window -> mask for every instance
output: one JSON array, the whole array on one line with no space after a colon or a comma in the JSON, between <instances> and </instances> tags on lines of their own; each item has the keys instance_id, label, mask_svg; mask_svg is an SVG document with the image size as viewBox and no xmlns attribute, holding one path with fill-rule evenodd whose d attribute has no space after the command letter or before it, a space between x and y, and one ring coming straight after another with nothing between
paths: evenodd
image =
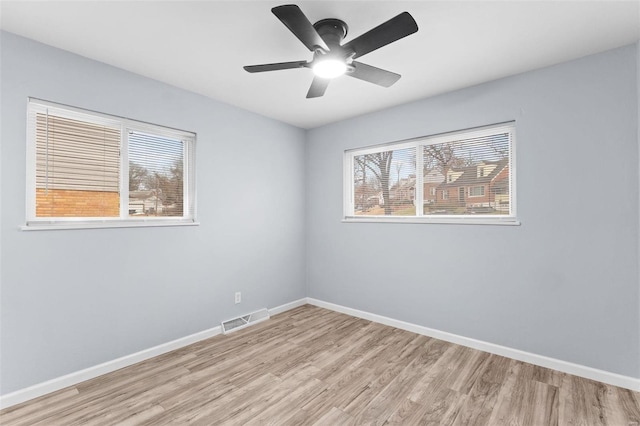
<instances>
[{"instance_id":1,"label":"window","mask_svg":"<svg viewBox=\"0 0 640 426\"><path fill-rule=\"evenodd\" d=\"M506 123L365 148L345 151L344 192L344 216L346 221L370 221L517 224L515 209L515 123Z\"/></svg>"},{"instance_id":2,"label":"window","mask_svg":"<svg viewBox=\"0 0 640 426\"><path fill-rule=\"evenodd\" d=\"M38 100L30 99L28 106L28 205L26 229L79 227L137 226L191 224L195 223L194 134L126 119L81 110Z\"/></svg>"},{"instance_id":3,"label":"window","mask_svg":"<svg viewBox=\"0 0 640 426\"><path fill-rule=\"evenodd\" d=\"M477 197L484 196L485 194L485 187L483 186L475 186L469 188L469 197Z\"/></svg>"}]
</instances>

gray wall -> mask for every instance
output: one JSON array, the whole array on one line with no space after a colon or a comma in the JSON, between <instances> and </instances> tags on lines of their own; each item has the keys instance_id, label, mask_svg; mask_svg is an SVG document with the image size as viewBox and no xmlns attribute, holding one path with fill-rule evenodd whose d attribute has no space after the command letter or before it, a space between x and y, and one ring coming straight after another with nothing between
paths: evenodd
<instances>
[{"instance_id":1,"label":"gray wall","mask_svg":"<svg viewBox=\"0 0 640 426\"><path fill-rule=\"evenodd\" d=\"M638 242L638 136L637 45L633 45L582 59L504 79L318 128L307 133L307 290L308 296L452 333L629 376L640 377ZM343 150L489 124L516 120L518 215L522 226L341 223Z\"/></svg>"},{"instance_id":2,"label":"gray wall","mask_svg":"<svg viewBox=\"0 0 640 426\"><path fill-rule=\"evenodd\" d=\"M3 32L1 36L1 234L1 394L7 393L219 325L219 321L263 307L273 307L304 297L304 131L161 83ZM28 96L197 132L198 227L111 229L24 232L18 229L25 221L25 163L26 105ZM243 304L233 305L233 292L243 291Z\"/></svg>"}]
</instances>

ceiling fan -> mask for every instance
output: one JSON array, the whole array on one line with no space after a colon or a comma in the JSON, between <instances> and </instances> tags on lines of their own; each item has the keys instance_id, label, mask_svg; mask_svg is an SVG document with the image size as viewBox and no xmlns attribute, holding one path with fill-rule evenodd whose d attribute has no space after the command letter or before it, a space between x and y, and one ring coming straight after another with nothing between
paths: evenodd
<instances>
[{"instance_id":1,"label":"ceiling fan","mask_svg":"<svg viewBox=\"0 0 640 426\"><path fill-rule=\"evenodd\" d=\"M323 96L331 79L344 74L385 87L393 85L401 76L395 73L362 63L354 60L379 48L419 31L414 19L408 12L404 12L346 43L340 44L347 34L348 28L346 23L338 19L324 19L312 24L297 5L283 5L272 8L272 12L313 54L313 59L309 61L302 60L289 62L244 66L245 70L251 73L300 68L311 68L314 72L314 77L306 98L314 98Z\"/></svg>"}]
</instances>

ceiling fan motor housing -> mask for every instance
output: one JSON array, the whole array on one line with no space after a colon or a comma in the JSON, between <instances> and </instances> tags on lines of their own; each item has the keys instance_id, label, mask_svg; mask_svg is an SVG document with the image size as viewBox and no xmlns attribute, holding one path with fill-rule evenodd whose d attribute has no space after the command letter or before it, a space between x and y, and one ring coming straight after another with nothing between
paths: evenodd
<instances>
[{"instance_id":1,"label":"ceiling fan motor housing","mask_svg":"<svg viewBox=\"0 0 640 426\"><path fill-rule=\"evenodd\" d=\"M318 21L313 26L317 32L330 48L331 49L339 47L341 42L347 34L348 30L348 25L343 21L338 19L331 18Z\"/></svg>"}]
</instances>

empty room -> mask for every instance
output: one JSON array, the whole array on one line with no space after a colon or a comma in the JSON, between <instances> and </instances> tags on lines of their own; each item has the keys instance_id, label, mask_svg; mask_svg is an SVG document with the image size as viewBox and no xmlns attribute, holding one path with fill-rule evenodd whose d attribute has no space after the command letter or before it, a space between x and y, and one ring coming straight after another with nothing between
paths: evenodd
<instances>
[{"instance_id":1,"label":"empty room","mask_svg":"<svg viewBox=\"0 0 640 426\"><path fill-rule=\"evenodd\" d=\"M43 425L577 425L640 426L640 1L313 1L0 1L0 425Z\"/></svg>"}]
</instances>

